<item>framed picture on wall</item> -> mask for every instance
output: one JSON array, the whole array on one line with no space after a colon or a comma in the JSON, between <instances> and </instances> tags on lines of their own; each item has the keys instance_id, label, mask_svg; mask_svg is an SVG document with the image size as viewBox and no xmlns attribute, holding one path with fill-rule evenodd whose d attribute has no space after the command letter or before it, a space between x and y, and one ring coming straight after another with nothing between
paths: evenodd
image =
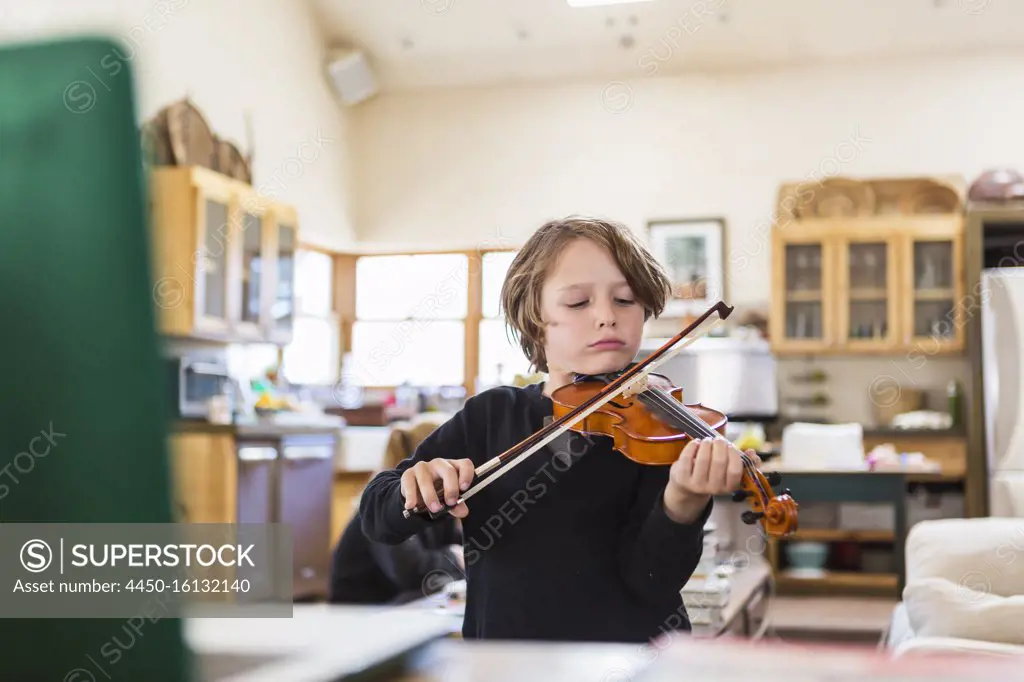
<instances>
[{"instance_id":1,"label":"framed picture on wall","mask_svg":"<svg viewBox=\"0 0 1024 682\"><path fill-rule=\"evenodd\" d=\"M663 316L684 316L691 313L700 313L719 300L726 300L725 273L725 221L720 218L700 218L694 219L654 220L647 223L648 243L652 254L665 269L672 282L672 294L665 308Z\"/></svg>"}]
</instances>

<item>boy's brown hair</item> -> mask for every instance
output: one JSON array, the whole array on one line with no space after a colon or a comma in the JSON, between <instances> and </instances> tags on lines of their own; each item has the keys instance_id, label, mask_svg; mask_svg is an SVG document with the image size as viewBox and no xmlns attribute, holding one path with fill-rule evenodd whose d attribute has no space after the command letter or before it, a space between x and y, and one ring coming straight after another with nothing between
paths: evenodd
<instances>
[{"instance_id":1,"label":"boy's brown hair","mask_svg":"<svg viewBox=\"0 0 1024 682\"><path fill-rule=\"evenodd\" d=\"M542 288L548 272L568 243L578 238L587 238L608 249L627 281L637 301L645 309L645 320L660 315L671 292L671 282L661 266L628 228L620 223L579 216L572 216L547 222L532 235L518 252L510 266L501 291L501 308L526 357L537 371L548 372L540 305Z\"/></svg>"}]
</instances>

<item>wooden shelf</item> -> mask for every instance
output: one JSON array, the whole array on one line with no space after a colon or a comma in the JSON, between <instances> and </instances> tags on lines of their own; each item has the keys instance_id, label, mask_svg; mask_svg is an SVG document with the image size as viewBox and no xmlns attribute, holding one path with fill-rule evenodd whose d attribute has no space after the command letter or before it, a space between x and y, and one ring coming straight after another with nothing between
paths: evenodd
<instances>
[{"instance_id":1,"label":"wooden shelf","mask_svg":"<svg viewBox=\"0 0 1024 682\"><path fill-rule=\"evenodd\" d=\"M786 300L790 302L820 302L822 299L822 290L792 290L786 292Z\"/></svg>"},{"instance_id":2,"label":"wooden shelf","mask_svg":"<svg viewBox=\"0 0 1024 682\"><path fill-rule=\"evenodd\" d=\"M898 576L894 574L879 574L843 571L826 571L822 577L812 578L794 577L786 569L777 576L776 580L778 587L816 586L842 588L860 588L886 590L897 590Z\"/></svg>"},{"instance_id":3,"label":"wooden shelf","mask_svg":"<svg viewBox=\"0 0 1024 682\"><path fill-rule=\"evenodd\" d=\"M788 541L849 542L893 542L895 538L893 530L853 530L818 528L809 528L800 530L794 534L784 539Z\"/></svg>"},{"instance_id":4,"label":"wooden shelf","mask_svg":"<svg viewBox=\"0 0 1024 682\"><path fill-rule=\"evenodd\" d=\"M937 289L914 289L914 299L918 301L936 301L951 300L956 297L955 290L951 288L941 288Z\"/></svg>"},{"instance_id":5,"label":"wooden shelf","mask_svg":"<svg viewBox=\"0 0 1024 682\"><path fill-rule=\"evenodd\" d=\"M907 474L907 483L959 483L963 482L965 478L965 474L930 473L928 472L915 472Z\"/></svg>"},{"instance_id":6,"label":"wooden shelf","mask_svg":"<svg viewBox=\"0 0 1024 682\"><path fill-rule=\"evenodd\" d=\"M854 288L849 290L849 299L852 301L883 301L889 299L889 293L887 289L883 288Z\"/></svg>"}]
</instances>

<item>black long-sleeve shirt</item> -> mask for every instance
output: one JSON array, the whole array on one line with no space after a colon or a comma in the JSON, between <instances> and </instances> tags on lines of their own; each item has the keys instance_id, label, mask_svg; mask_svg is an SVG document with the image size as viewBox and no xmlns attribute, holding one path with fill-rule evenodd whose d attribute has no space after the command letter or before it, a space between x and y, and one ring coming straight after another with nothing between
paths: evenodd
<instances>
[{"instance_id":1,"label":"black long-sleeve shirt","mask_svg":"<svg viewBox=\"0 0 1024 682\"><path fill-rule=\"evenodd\" d=\"M691 627L679 592L701 559L703 527L711 511L710 501L700 518L690 524L677 524L664 513L663 492L668 479L669 467L639 465L612 449L611 438L568 433L533 454L466 502L470 513L462 522L467 580L467 604L462 636L467 639L495 639L644 642L666 631ZM470 458L477 467L541 429L552 414L552 401L542 393L542 383L523 387L495 387L468 399L462 409L423 441L412 456L393 470L377 474L364 491L360 505L364 533L374 540L397 544L433 522L425 514L404 519L400 477L413 463L439 458Z\"/></svg>"},{"instance_id":2,"label":"black long-sleeve shirt","mask_svg":"<svg viewBox=\"0 0 1024 682\"><path fill-rule=\"evenodd\" d=\"M453 545L462 545L463 539L455 518L448 515L397 544L387 544L370 540L363 532L361 519L358 512L345 528L333 552L328 601L332 603L359 604L399 603L424 596L442 587L444 583L461 578L456 555L449 549Z\"/></svg>"}]
</instances>

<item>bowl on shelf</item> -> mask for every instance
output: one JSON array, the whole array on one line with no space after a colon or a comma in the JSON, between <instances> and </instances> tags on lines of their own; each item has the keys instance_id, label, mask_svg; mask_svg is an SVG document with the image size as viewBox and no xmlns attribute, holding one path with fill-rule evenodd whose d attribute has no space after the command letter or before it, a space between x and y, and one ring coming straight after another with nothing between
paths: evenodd
<instances>
[{"instance_id":1,"label":"bowl on shelf","mask_svg":"<svg viewBox=\"0 0 1024 682\"><path fill-rule=\"evenodd\" d=\"M820 577L824 575L824 568L827 560L829 547L826 543L818 542L794 542L786 544L785 551L790 568L788 573L795 577Z\"/></svg>"}]
</instances>

